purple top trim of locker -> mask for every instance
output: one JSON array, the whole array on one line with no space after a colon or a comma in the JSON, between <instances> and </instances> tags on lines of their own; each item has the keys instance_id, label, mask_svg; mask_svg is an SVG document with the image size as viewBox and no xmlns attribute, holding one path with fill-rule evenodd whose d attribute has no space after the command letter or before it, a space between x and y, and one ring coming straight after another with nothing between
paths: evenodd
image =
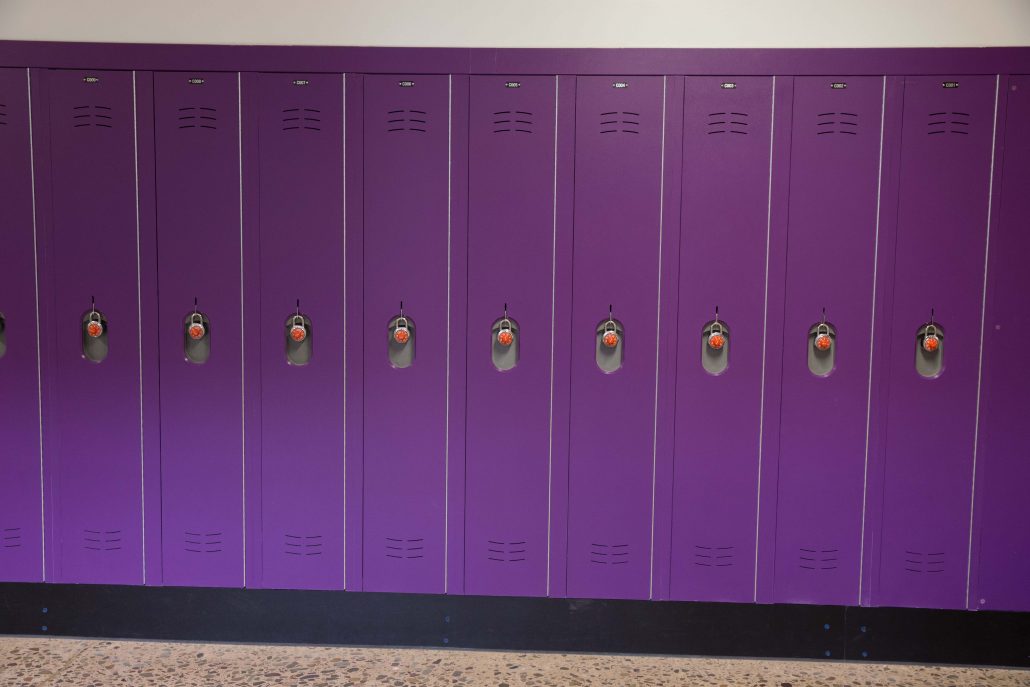
<instances>
[{"instance_id":1,"label":"purple top trim of locker","mask_svg":"<svg viewBox=\"0 0 1030 687\"><path fill-rule=\"evenodd\" d=\"M25 41L0 41L0 65L59 68L86 65L99 69L204 70L310 72L540 74L718 74L751 75L789 74L804 75L841 74L974 74L1006 72L1030 72L1030 47L945 48L677 49L614 48L609 49L427 48L315 46L249 46Z\"/></svg>"}]
</instances>

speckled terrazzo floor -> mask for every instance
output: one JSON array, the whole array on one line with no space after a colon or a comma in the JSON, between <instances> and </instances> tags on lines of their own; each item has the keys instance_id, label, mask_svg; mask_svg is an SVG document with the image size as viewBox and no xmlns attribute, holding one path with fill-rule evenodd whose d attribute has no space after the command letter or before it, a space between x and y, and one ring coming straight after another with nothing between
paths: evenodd
<instances>
[{"instance_id":1,"label":"speckled terrazzo floor","mask_svg":"<svg viewBox=\"0 0 1030 687\"><path fill-rule=\"evenodd\" d=\"M694 686L827 687L932 687L1024 687L1030 685L1030 671L996 669L794 661L740 660L651 656L538 654L473 651L138 642L47 638L0 638L0 683L3 687L128 685L132 687L331 686L385 685L391 687L429 687L461 685L486 685L495 687Z\"/></svg>"}]
</instances>

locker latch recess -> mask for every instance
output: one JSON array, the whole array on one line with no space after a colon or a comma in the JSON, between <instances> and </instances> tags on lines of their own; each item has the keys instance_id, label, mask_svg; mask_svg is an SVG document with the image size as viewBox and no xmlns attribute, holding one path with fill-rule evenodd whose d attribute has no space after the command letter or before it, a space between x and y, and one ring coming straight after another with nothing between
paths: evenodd
<instances>
[{"instance_id":1,"label":"locker latch recess","mask_svg":"<svg viewBox=\"0 0 1030 687\"><path fill-rule=\"evenodd\" d=\"M196 364L204 364L210 356L211 348L211 329L208 317L196 309L196 299L193 311L184 318L184 333L183 338L184 354L187 361Z\"/></svg>"},{"instance_id":2,"label":"locker latch recess","mask_svg":"<svg viewBox=\"0 0 1030 687\"><path fill-rule=\"evenodd\" d=\"M711 375L720 375L727 369L731 342L730 331L727 325L719 319L718 308L715 309L715 318L704 325L702 329L701 346L701 361L703 369Z\"/></svg>"},{"instance_id":3,"label":"locker latch recess","mask_svg":"<svg viewBox=\"0 0 1030 687\"><path fill-rule=\"evenodd\" d=\"M609 374L614 372L622 367L624 360L624 328L622 323L614 318L610 305L608 318L600 322L595 330L595 360L598 367L602 372Z\"/></svg>"},{"instance_id":4,"label":"locker latch recess","mask_svg":"<svg viewBox=\"0 0 1030 687\"><path fill-rule=\"evenodd\" d=\"M810 372L816 376L825 377L831 374L835 368L835 361L837 348L836 344L837 332L835 327L826 320L825 309L822 320L808 329L807 361Z\"/></svg>"},{"instance_id":5,"label":"locker latch recess","mask_svg":"<svg viewBox=\"0 0 1030 687\"><path fill-rule=\"evenodd\" d=\"M298 300L298 308L296 312L288 317L285 322L285 345L287 364L295 366L304 366L310 362L313 350L313 336L311 319L301 313Z\"/></svg>"},{"instance_id":6,"label":"locker latch recess","mask_svg":"<svg viewBox=\"0 0 1030 687\"><path fill-rule=\"evenodd\" d=\"M514 368L518 363L520 351L520 343L519 324L509 316L505 305L503 316L493 322L491 329L491 357L494 367L499 371L506 371Z\"/></svg>"},{"instance_id":7,"label":"locker latch recess","mask_svg":"<svg viewBox=\"0 0 1030 687\"><path fill-rule=\"evenodd\" d=\"M943 370L945 339L943 327L933 320L931 311L931 320L918 328L916 337L915 360L916 372L924 378L934 378L940 375Z\"/></svg>"},{"instance_id":8,"label":"locker latch recess","mask_svg":"<svg viewBox=\"0 0 1030 687\"><path fill-rule=\"evenodd\" d=\"M414 321L408 316L403 313L403 302L398 315L391 318L388 324L388 359L392 367L404 369L411 366L415 358L415 346L416 330Z\"/></svg>"},{"instance_id":9,"label":"locker latch recess","mask_svg":"<svg viewBox=\"0 0 1030 687\"><path fill-rule=\"evenodd\" d=\"M81 334L82 354L84 358L92 362L99 363L106 359L109 352L108 329L107 319L95 306L95 301L90 310L81 317Z\"/></svg>"}]
</instances>

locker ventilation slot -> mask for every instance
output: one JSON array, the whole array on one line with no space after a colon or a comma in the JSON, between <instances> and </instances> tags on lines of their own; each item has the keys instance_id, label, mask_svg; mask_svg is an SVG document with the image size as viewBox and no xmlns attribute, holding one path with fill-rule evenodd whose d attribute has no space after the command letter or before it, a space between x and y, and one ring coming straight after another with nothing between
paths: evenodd
<instances>
[{"instance_id":1,"label":"locker ventilation slot","mask_svg":"<svg viewBox=\"0 0 1030 687\"><path fill-rule=\"evenodd\" d=\"M844 134L845 135L857 135L859 124L858 113L840 112L828 112L817 114L816 131L816 135Z\"/></svg>"},{"instance_id":2,"label":"locker ventilation slot","mask_svg":"<svg viewBox=\"0 0 1030 687\"><path fill-rule=\"evenodd\" d=\"M487 559L491 561L502 562L506 563L511 562L520 562L525 560L526 552L526 541L509 541L487 540Z\"/></svg>"},{"instance_id":3,"label":"locker ventilation slot","mask_svg":"<svg viewBox=\"0 0 1030 687\"><path fill-rule=\"evenodd\" d=\"M113 120L110 107L99 105L82 105L72 107L72 124L74 128L86 127L113 128Z\"/></svg>"},{"instance_id":4,"label":"locker ventilation slot","mask_svg":"<svg viewBox=\"0 0 1030 687\"><path fill-rule=\"evenodd\" d=\"M6 105L0 102L0 126L7 126L7 118Z\"/></svg>"},{"instance_id":5,"label":"locker ventilation slot","mask_svg":"<svg viewBox=\"0 0 1030 687\"><path fill-rule=\"evenodd\" d=\"M283 131L321 131L320 109L304 108L295 107L291 108L283 109L281 121Z\"/></svg>"},{"instance_id":6,"label":"locker ventilation slot","mask_svg":"<svg viewBox=\"0 0 1030 687\"><path fill-rule=\"evenodd\" d=\"M198 532L184 531L184 551L195 553L217 553L222 551L223 537L221 532Z\"/></svg>"},{"instance_id":7,"label":"locker ventilation slot","mask_svg":"<svg viewBox=\"0 0 1030 687\"><path fill-rule=\"evenodd\" d=\"M627 564L629 561L629 544L603 544L591 543L589 553L590 562L598 564L611 565L616 565Z\"/></svg>"},{"instance_id":8,"label":"locker ventilation slot","mask_svg":"<svg viewBox=\"0 0 1030 687\"><path fill-rule=\"evenodd\" d=\"M710 135L715 134L722 134L729 133L743 135L747 135L747 131L749 114L736 112L718 112L708 114L707 130L706 133Z\"/></svg>"},{"instance_id":9,"label":"locker ventilation slot","mask_svg":"<svg viewBox=\"0 0 1030 687\"><path fill-rule=\"evenodd\" d=\"M19 548L22 546L21 539L21 527L15 528L5 528L0 531L0 546L5 549Z\"/></svg>"},{"instance_id":10,"label":"locker ventilation slot","mask_svg":"<svg viewBox=\"0 0 1030 687\"><path fill-rule=\"evenodd\" d=\"M425 111L409 109L395 109L387 112L387 132L413 131L424 133L427 131L427 114Z\"/></svg>"},{"instance_id":11,"label":"locker ventilation slot","mask_svg":"<svg viewBox=\"0 0 1030 687\"><path fill-rule=\"evenodd\" d=\"M716 546L694 545L694 564L703 567L729 567L733 566L735 557L735 546Z\"/></svg>"},{"instance_id":12,"label":"locker ventilation slot","mask_svg":"<svg viewBox=\"0 0 1030 687\"><path fill-rule=\"evenodd\" d=\"M832 570L838 568L838 549L829 549L799 548L799 567L808 570Z\"/></svg>"},{"instance_id":13,"label":"locker ventilation slot","mask_svg":"<svg viewBox=\"0 0 1030 687\"><path fill-rule=\"evenodd\" d=\"M970 117L969 113L957 112L935 112L928 115L928 135L951 133L951 134L968 135L969 121Z\"/></svg>"},{"instance_id":14,"label":"locker ventilation slot","mask_svg":"<svg viewBox=\"0 0 1030 687\"><path fill-rule=\"evenodd\" d=\"M385 551L387 557L397 559L419 559L423 558L424 538L395 538L387 537L385 540Z\"/></svg>"},{"instance_id":15,"label":"locker ventilation slot","mask_svg":"<svg viewBox=\"0 0 1030 687\"><path fill-rule=\"evenodd\" d=\"M117 530L111 531L84 529L84 548L88 550L97 551L113 551L122 549L122 530Z\"/></svg>"},{"instance_id":16,"label":"locker ventilation slot","mask_svg":"<svg viewBox=\"0 0 1030 687\"><path fill-rule=\"evenodd\" d=\"M323 539L322 535L312 535L284 534L284 554L294 556L317 556L322 555Z\"/></svg>"},{"instance_id":17,"label":"locker ventilation slot","mask_svg":"<svg viewBox=\"0 0 1030 687\"><path fill-rule=\"evenodd\" d=\"M623 111L617 112L608 112L600 113L600 133L604 134L611 133L626 133L639 134L640 118L640 113Z\"/></svg>"},{"instance_id":18,"label":"locker ventilation slot","mask_svg":"<svg viewBox=\"0 0 1030 687\"><path fill-rule=\"evenodd\" d=\"M178 128L183 129L200 128L212 130L217 129L217 112L216 108L210 107L203 107L191 106L187 107L178 108Z\"/></svg>"},{"instance_id":19,"label":"locker ventilation slot","mask_svg":"<svg viewBox=\"0 0 1030 687\"><path fill-rule=\"evenodd\" d=\"M905 571L918 574L929 573L939 573L944 572L945 555L943 552L933 553L917 552L909 550L905 550L904 567Z\"/></svg>"},{"instance_id":20,"label":"locker ventilation slot","mask_svg":"<svg viewBox=\"0 0 1030 687\"><path fill-rule=\"evenodd\" d=\"M493 122L494 128L492 133L524 133L529 134L533 133L533 113L521 111L502 111L493 113L494 117Z\"/></svg>"}]
</instances>

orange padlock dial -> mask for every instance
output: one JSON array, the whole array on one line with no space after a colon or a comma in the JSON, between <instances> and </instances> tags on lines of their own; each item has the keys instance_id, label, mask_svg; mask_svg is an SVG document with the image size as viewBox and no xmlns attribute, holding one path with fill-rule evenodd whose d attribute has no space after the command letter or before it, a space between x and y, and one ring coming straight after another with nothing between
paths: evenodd
<instances>
[{"instance_id":1,"label":"orange padlock dial","mask_svg":"<svg viewBox=\"0 0 1030 687\"><path fill-rule=\"evenodd\" d=\"M619 336L616 332L612 331L608 331L603 334L602 339L602 343L609 348L613 348L617 346L619 342Z\"/></svg>"},{"instance_id":2,"label":"orange padlock dial","mask_svg":"<svg viewBox=\"0 0 1030 687\"><path fill-rule=\"evenodd\" d=\"M195 322L190 325L188 329L188 333L191 339L198 340L202 338L205 334L205 329L202 323Z\"/></svg>"},{"instance_id":3,"label":"orange padlock dial","mask_svg":"<svg viewBox=\"0 0 1030 687\"><path fill-rule=\"evenodd\" d=\"M514 340L514 335L510 329L503 329L497 333L497 340L499 344L506 347L511 345Z\"/></svg>"},{"instance_id":4,"label":"orange padlock dial","mask_svg":"<svg viewBox=\"0 0 1030 687\"><path fill-rule=\"evenodd\" d=\"M817 349L821 351L828 351L832 346L832 338L829 334L823 333L816 336L814 344Z\"/></svg>"},{"instance_id":5,"label":"orange padlock dial","mask_svg":"<svg viewBox=\"0 0 1030 687\"><path fill-rule=\"evenodd\" d=\"M302 325L293 325L290 330L290 336L292 340L298 343L302 342L306 339L307 335L307 329Z\"/></svg>"},{"instance_id":6,"label":"orange padlock dial","mask_svg":"<svg viewBox=\"0 0 1030 687\"><path fill-rule=\"evenodd\" d=\"M96 338L100 337L103 333L103 327L102 323L98 321L93 320L87 323L86 330L87 334L92 338Z\"/></svg>"},{"instance_id":7,"label":"orange padlock dial","mask_svg":"<svg viewBox=\"0 0 1030 687\"><path fill-rule=\"evenodd\" d=\"M940 338L933 334L924 336L922 346L925 351L932 353L938 351L940 344Z\"/></svg>"},{"instance_id":8,"label":"orange padlock dial","mask_svg":"<svg viewBox=\"0 0 1030 687\"><path fill-rule=\"evenodd\" d=\"M410 339L410 331L406 328L398 328L394 330L393 337L394 341L400 344L406 344Z\"/></svg>"},{"instance_id":9,"label":"orange padlock dial","mask_svg":"<svg viewBox=\"0 0 1030 687\"><path fill-rule=\"evenodd\" d=\"M721 350L725 346L726 340L725 336L722 333L716 332L711 334L708 339L708 345L714 350Z\"/></svg>"}]
</instances>

